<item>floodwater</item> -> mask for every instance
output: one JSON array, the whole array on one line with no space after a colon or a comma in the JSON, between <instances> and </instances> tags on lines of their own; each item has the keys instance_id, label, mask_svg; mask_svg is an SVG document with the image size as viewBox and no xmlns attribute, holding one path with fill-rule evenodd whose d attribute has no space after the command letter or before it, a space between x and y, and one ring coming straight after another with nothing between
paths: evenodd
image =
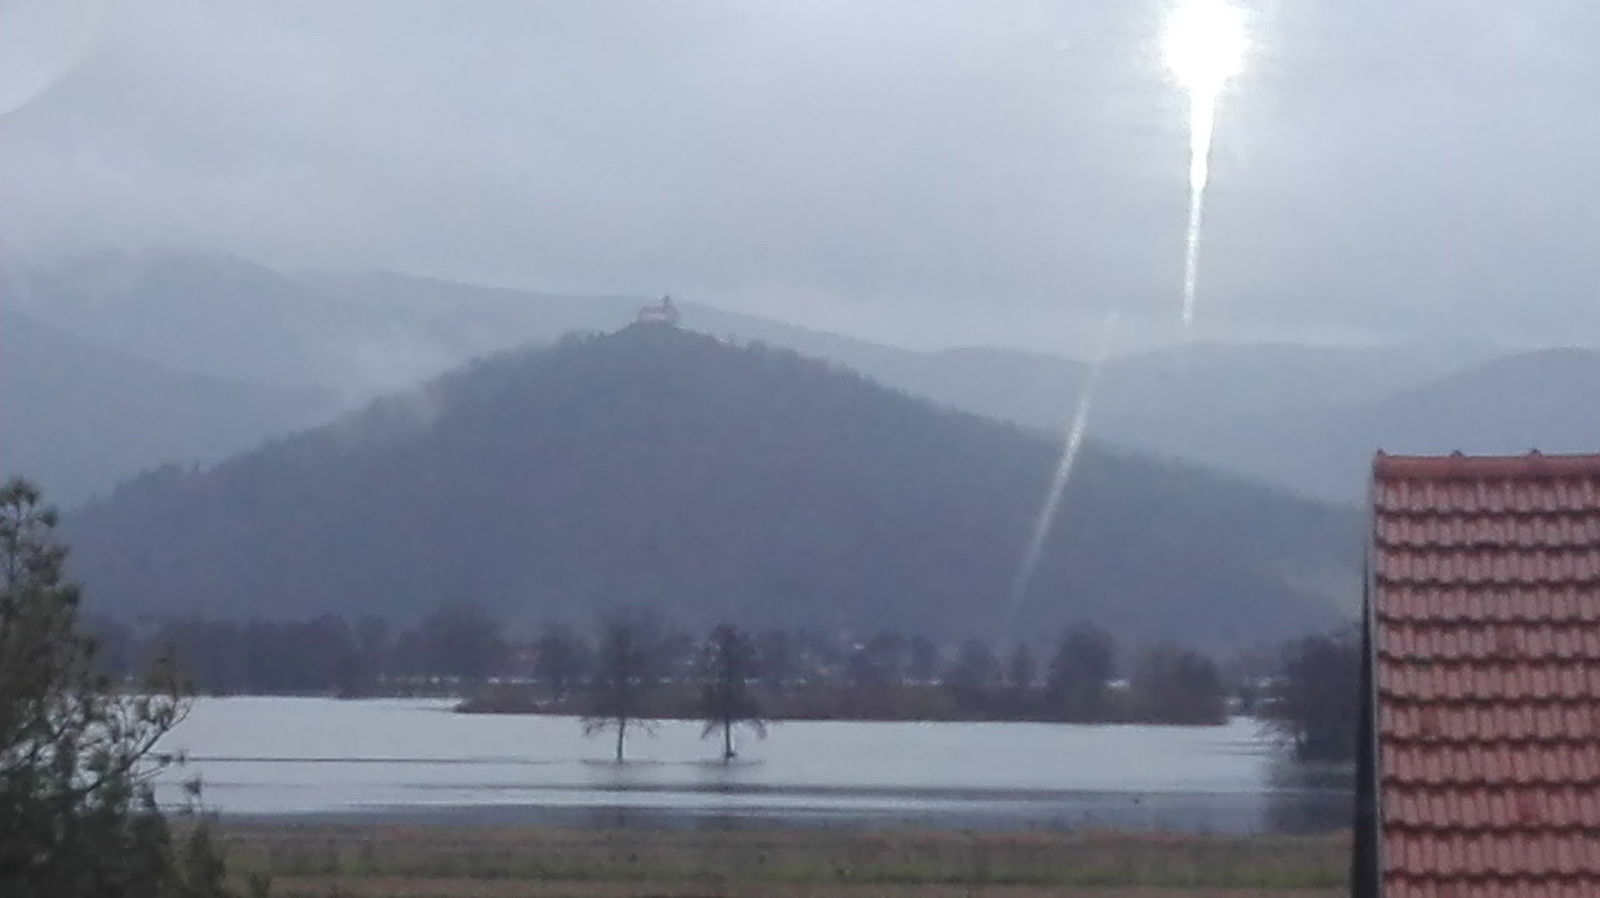
<instances>
[{"instance_id":1,"label":"floodwater","mask_svg":"<svg viewBox=\"0 0 1600 898\"><path fill-rule=\"evenodd\" d=\"M201 699L161 748L188 754L188 765L166 778L162 800L177 800L176 781L200 775L206 804L225 815L597 825L909 825L954 829L1105 828L1237 832L1332 829L1346 824L1350 808L1345 775L1313 776L1287 766L1255 721L1242 718L1222 727L1105 726L1008 723L783 722L771 725L766 741L741 732L740 758L728 766L716 761L721 738L702 740L700 724L676 720L628 737L626 765L612 764L613 736L584 737L574 717L452 714L450 701L245 697Z\"/></svg>"}]
</instances>

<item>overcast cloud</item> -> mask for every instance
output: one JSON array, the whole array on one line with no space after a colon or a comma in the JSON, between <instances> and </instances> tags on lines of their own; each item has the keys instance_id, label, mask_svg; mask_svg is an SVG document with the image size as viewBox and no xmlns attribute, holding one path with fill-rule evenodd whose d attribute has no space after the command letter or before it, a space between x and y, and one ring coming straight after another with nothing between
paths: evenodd
<instances>
[{"instance_id":1,"label":"overcast cloud","mask_svg":"<svg viewBox=\"0 0 1600 898\"><path fill-rule=\"evenodd\" d=\"M115 246L223 250L286 266L381 268L561 291L661 293L915 346L983 342L1076 350L1108 304L1122 300L1143 337L1175 334L1186 196L1184 104L1152 55L1163 5L1157 0L1022 2L846 0L775 2L496 2L139 0L120 5L84 64L34 102L0 120L0 241L15 256ZM1200 325L1203 336L1348 341L1447 335L1519 343L1600 343L1599 181L1590 168L1600 156L1600 7L1589 1L1283 0L1251 8L1257 53L1221 107L1201 274ZM20 77L14 53L0 77Z\"/></svg>"}]
</instances>

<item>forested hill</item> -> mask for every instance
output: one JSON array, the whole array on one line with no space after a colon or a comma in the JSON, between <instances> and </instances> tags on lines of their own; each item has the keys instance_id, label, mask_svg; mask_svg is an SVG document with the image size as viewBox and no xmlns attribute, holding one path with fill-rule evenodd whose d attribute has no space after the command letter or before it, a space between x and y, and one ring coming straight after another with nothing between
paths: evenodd
<instances>
[{"instance_id":1,"label":"forested hill","mask_svg":"<svg viewBox=\"0 0 1600 898\"><path fill-rule=\"evenodd\" d=\"M300 615L328 610L409 618L445 599L477 600L513 621L560 617L586 621L601 607L628 604L652 606L688 625L729 617L747 626L890 627L936 637L995 636L1006 613L1008 587L1058 448L1010 426L932 406L820 362L762 346L740 347L663 326L634 326L612 335L567 339L549 349L510 352L458 369L413 393L384 399L335 423L275 442L204 472L162 471L131 482L68 520L75 570L98 609L127 614L198 611L213 615ZM1190 643L1227 645L1298 632L1353 609L1360 549L1357 515L1202 471L1091 448L1083 454L1016 632L1024 635L1087 618L1129 639L1172 635Z\"/></svg>"}]
</instances>

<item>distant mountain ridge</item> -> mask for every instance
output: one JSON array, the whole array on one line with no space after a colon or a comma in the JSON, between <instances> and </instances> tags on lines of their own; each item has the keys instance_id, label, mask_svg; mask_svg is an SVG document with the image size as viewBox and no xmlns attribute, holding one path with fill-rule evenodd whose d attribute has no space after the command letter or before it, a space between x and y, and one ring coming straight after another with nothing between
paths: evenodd
<instances>
[{"instance_id":1,"label":"distant mountain ridge","mask_svg":"<svg viewBox=\"0 0 1600 898\"><path fill-rule=\"evenodd\" d=\"M568 339L549 349L511 351L458 369L416 391L388 397L326 426L268 444L203 472L146 475L69 517L75 570L104 609L129 613L192 610L215 614L293 615L330 610L405 618L448 598L478 599L517 620L587 617L610 604L641 603L693 626L725 617L744 623L868 631L885 626L947 638L994 631L1007 616L1007 589L1058 449L1009 425L937 408L844 370L773 348L736 346L669 327L634 326L608 336ZM1071 620L1090 618L1129 638L1181 637L1187 642L1223 646L1296 633L1349 613L1358 584L1359 515L1181 466L1095 449L1084 453L1030 595L1017 615L1018 633L1042 633Z\"/></svg>"},{"instance_id":2,"label":"distant mountain ridge","mask_svg":"<svg viewBox=\"0 0 1600 898\"><path fill-rule=\"evenodd\" d=\"M199 254L102 254L12 273L0 302L84 340L179 371L225 379L331 391L349 403L413 385L466 361L520 345L550 343L569 331L612 331L630 321L646 297L561 295L476 286L390 273L285 273L231 257ZM1101 381L1090 431L1101 438L1147 451L1228 468L1313 494L1347 499L1359 494L1359 485L1330 491L1324 474L1260 462L1261 444L1278 445L1283 421L1334 414L1354 405L1379 401L1456 372L1488 355L1483 347L1350 348L1200 343L1112 359ZM1058 434L1070 419L1084 380L1085 365L1069 359L1004 349L970 348L916 352L682 301L688 326L716 335L772 343L851 367L893 386L956 408ZM74 497L108 487L135 468L116 468L114 453L84 482L68 483L64 495ZM183 461L206 453L178 441L169 460ZM275 432L279 419L266 415L254 429L263 435ZM1337 477L1364 481L1345 466Z\"/></svg>"},{"instance_id":3,"label":"distant mountain ridge","mask_svg":"<svg viewBox=\"0 0 1600 898\"><path fill-rule=\"evenodd\" d=\"M89 343L9 309L0 308L0 472L25 473L41 484L53 502L73 504L139 470L170 463L207 463L258 444L263 439L316 423L338 411L337 397L316 388L275 387L173 371L150 361Z\"/></svg>"},{"instance_id":4,"label":"distant mountain ridge","mask_svg":"<svg viewBox=\"0 0 1600 898\"><path fill-rule=\"evenodd\" d=\"M183 371L262 383L334 390L354 400L413 385L471 358L535 340L529 322L539 322L536 335L548 341L572 330L613 329L628 320L639 303L635 298L555 296L384 274L286 273L224 254L101 254L12 273L7 305L82 337Z\"/></svg>"},{"instance_id":5,"label":"distant mountain ridge","mask_svg":"<svg viewBox=\"0 0 1600 898\"><path fill-rule=\"evenodd\" d=\"M1239 422L1240 433L1254 435L1254 441L1230 440L1199 447L1192 457L1299 487L1306 494L1338 501L1357 501L1366 487L1372 456L1377 449L1404 454L1438 454L1460 451L1470 454L1522 454L1534 449L1549 453L1600 451L1600 353L1585 349L1565 348L1528 352L1496 359L1378 401L1327 409L1309 409L1268 419Z\"/></svg>"}]
</instances>

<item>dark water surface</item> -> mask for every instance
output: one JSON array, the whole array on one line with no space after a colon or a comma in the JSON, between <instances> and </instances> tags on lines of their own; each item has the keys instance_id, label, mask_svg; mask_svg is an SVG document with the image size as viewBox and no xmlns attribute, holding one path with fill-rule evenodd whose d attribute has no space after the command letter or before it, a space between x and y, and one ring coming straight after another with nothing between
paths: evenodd
<instances>
[{"instance_id":1,"label":"dark water surface","mask_svg":"<svg viewBox=\"0 0 1600 898\"><path fill-rule=\"evenodd\" d=\"M628 765L612 764L610 736L584 739L574 717L451 714L450 703L432 700L350 700L289 698L202 699L162 748L187 751L191 763L168 780L202 775L206 802L228 816L399 822L545 823L618 826L783 825L911 825L952 829L1107 828L1219 832L1316 831L1348 824L1348 772L1307 770L1286 764L1255 721L1241 718L1224 727L1102 726L1017 723L910 723L798 722L774 724L767 740L743 739L740 760L726 766L714 760L721 742L700 739L700 724L668 721L628 739Z\"/></svg>"}]
</instances>

